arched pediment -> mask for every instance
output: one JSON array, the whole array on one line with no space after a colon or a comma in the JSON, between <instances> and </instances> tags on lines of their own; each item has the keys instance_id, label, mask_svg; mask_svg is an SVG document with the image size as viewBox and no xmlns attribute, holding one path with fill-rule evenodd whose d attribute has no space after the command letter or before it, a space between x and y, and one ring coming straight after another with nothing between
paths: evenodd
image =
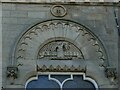
<instances>
[{"instance_id":1,"label":"arched pediment","mask_svg":"<svg viewBox=\"0 0 120 90\"><path fill-rule=\"evenodd\" d=\"M65 52L75 56L72 54L78 54L82 55L78 58L80 59L91 60L96 60L101 63L104 63L107 58L107 56L106 54L103 46L99 39L87 28L82 25L72 21L66 20L50 20L42 22L38 24L37 24L26 31L19 40L15 49L14 54L13 52L14 58L14 60L18 62L22 59L23 60L32 60L39 59L40 55L42 52L45 53L44 51L39 51L41 50L45 50L45 48L48 48L49 53L50 51L50 48L58 49L56 48L60 49L61 46L63 50L63 47L66 43L66 47L64 47L66 49L68 48L68 44L70 48L71 46L70 52ZM63 51L60 52L64 52L64 49ZM57 50L56 52L58 53ZM68 56L70 56L69 54ZM64 57L63 59L65 59ZM52 50L54 49L51 49Z\"/></svg>"}]
</instances>

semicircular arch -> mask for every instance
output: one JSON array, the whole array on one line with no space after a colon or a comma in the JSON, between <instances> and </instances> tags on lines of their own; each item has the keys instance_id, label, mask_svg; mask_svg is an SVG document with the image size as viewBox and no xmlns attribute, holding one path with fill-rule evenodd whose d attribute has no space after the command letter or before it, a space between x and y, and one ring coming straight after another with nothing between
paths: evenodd
<instances>
[{"instance_id":1,"label":"semicircular arch","mask_svg":"<svg viewBox=\"0 0 120 90\"><path fill-rule=\"evenodd\" d=\"M81 51L83 54L85 59L92 60L97 60L101 62L106 62L104 63L108 64L106 51L105 51L104 47L98 37L86 27L76 22L72 21L59 19L54 19L56 20L50 20L42 22L39 23L30 28L26 31L22 35L19 39L15 47L15 50L13 52L13 58L14 62L17 62L22 59L23 60L32 60L36 59L36 51L37 53L40 48L40 45L47 42L47 40L53 40L51 39L58 40L58 38L62 38L62 39L70 42L77 46Z\"/></svg>"}]
</instances>

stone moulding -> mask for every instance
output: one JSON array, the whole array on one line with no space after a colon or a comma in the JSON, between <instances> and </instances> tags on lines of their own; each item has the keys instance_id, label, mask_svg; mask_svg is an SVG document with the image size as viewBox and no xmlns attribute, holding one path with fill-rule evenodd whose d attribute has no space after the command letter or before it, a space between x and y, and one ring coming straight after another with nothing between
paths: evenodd
<instances>
[{"instance_id":1,"label":"stone moulding","mask_svg":"<svg viewBox=\"0 0 120 90\"><path fill-rule=\"evenodd\" d=\"M51 64L48 68L46 65L41 66L41 67L37 65L36 69L38 73L39 72L81 72L86 73L86 67L84 67L84 68L79 65L78 67L74 67L73 65L70 67L69 67L66 65L64 65L64 67L59 66L59 65L55 67L54 68Z\"/></svg>"},{"instance_id":2,"label":"stone moulding","mask_svg":"<svg viewBox=\"0 0 120 90\"><path fill-rule=\"evenodd\" d=\"M0 0L2 2L94 2L91 0ZM108 2L119 2L119 0L114 0L110 1L108 0ZM93 1L96 2L107 2L103 0L96 0L98 1Z\"/></svg>"},{"instance_id":3,"label":"stone moulding","mask_svg":"<svg viewBox=\"0 0 120 90\"><path fill-rule=\"evenodd\" d=\"M32 4L32 3L35 4L33 3L38 4L69 4L74 5L72 4L78 5L76 4L81 5L86 5L99 6L97 5L104 6L102 5L107 6L119 6L119 2L120 2L119 0L108 1L110 0L106 1L102 0L95 1L87 0L0 0L0 3L23 3L27 4L25 3Z\"/></svg>"}]
</instances>

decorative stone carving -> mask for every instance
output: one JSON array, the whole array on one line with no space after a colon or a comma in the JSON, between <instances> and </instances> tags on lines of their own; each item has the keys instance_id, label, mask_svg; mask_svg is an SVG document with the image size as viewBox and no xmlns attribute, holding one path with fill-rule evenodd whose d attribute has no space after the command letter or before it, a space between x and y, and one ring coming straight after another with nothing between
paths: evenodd
<instances>
[{"instance_id":1,"label":"decorative stone carving","mask_svg":"<svg viewBox=\"0 0 120 90\"><path fill-rule=\"evenodd\" d=\"M103 65L106 61L107 64L107 56L105 52L104 48L99 40L92 32L85 27L77 23L71 21L58 19L59 20L51 20L40 23L26 31L22 36L16 45L14 53L12 55L12 60L16 60L17 64L19 61L20 60L33 60L45 58L45 59L54 60L66 60L81 59L98 60L98 64L99 63Z\"/></svg>"},{"instance_id":2,"label":"decorative stone carving","mask_svg":"<svg viewBox=\"0 0 120 90\"><path fill-rule=\"evenodd\" d=\"M7 77L10 79L10 83L13 84L14 83L14 79L18 78L18 68L16 67L7 67Z\"/></svg>"},{"instance_id":3,"label":"decorative stone carving","mask_svg":"<svg viewBox=\"0 0 120 90\"><path fill-rule=\"evenodd\" d=\"M54 41L45 45L44 47L40 49L38 56L38 59L44 58L48 58L52 60L65 60L80 59L84 59L82 52L75 46L73 44L66 41L61 41L63 40L59 41Z\"/></svg>"},{"instance_id":4,"label":"decorative stone carving","mask_svg":"<svg viewBox=\"0 0 120 90\"><path fill-rule=\"evenodd\" d=\"M7 76L8 78L12 78L16 79L18 77L17 72L18 74L18 68L16 67L7 67Z\"/></svg>"},{"instance_id":5,"label":"decorative stone carving","mask_svg":"<svg viewBox=\"0 0 120 90\"><path fill-rule=\"evenodd\" d=\"M54 5L51 9L52 16L53 15L57 17L62 17L66 15L67 14L66 9L64 6L60 5Z\"/></svg>"},{"instance_id":6,"label":"decorative stone carving","mask_svg":"<svg viewBox=\"0 0 120 90\"><path fill-rule=\"evenodd\" d=\"M62 67L59 65L55 67L54 67L51 65L48 67L44 65L40 67L41 66L36 65L38 66L36 67L38 72L84 72L85 74L86 70L86 67L84 68L80 66L77 67L77 68L72 65L73 66L69 67L66 65L63 67Z\"/></svg>"},{"instance_id":7,"label":"decorative stone carving","mask_svg":"<svg viewBox=\"0 0 120 90\"><path fill-rule=\"evenodd\" d=\"M113 81L114 83L114 81L117 77L117 75L116 68L111 67L107 67L106 69L105 67L105 73L106 77L110 79L112 83Z\"/></svg>"}]
</instances>

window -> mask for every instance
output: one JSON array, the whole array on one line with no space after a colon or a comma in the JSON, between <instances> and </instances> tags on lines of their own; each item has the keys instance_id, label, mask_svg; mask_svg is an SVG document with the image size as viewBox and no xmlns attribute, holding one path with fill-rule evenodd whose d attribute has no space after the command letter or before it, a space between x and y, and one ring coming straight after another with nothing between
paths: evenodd
<instances>
[{"instance_id":1,"label":"window","mask_svg":"<svg viewBox=\"0 0 120 90\"><path fill-rule=\"evenodd\" d=\"M26 84L26 89L28 90L32 88L39 88L40 90L48 88L48 89L52 89L50 88L57 90L68 90L66 89L75 90L87 89L90 90L98 90L98 88L97 83L92 79L84 76L86 75L83 73L70 73L72 74L68 73L57 73L53 74L55 73L48 74L44 73L46 74L38 75L38 77L32 79L32 78L28 80L28 82Z\"/></svg>"}]
</instances>

